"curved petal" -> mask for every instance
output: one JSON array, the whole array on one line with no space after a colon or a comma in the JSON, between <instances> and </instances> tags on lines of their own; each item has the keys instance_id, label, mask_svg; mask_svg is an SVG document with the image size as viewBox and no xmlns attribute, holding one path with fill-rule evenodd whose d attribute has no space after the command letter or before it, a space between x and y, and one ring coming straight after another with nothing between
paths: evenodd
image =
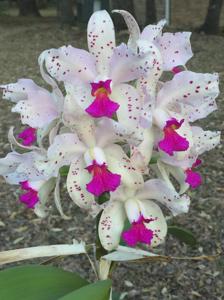
<instances>
[{"instance_id":1,"label":"curved petal","mask_svg":"<svg viewBox=\"0 0 224 300\"><path fill-rule=\"evenodd\" d=\"M111 98L115 101L120 104L120 106L117 112L117 117L119 122L127 128L128 127L132 129L134 132L139 125L139 120L141 112L141 105L142 107L141 99L136 89L132 86L128 84L121 84L114 87L111 96Z\"/></svg>"},{"instance_id":2,"label":"curved petal","mask_svg":"<svg viewBox=\"0 0 224 300\"><path fill-rule=\"evenodd\" d=\"M157 246L163 242L166 236L167 232L167 224L162 212L159 206L153 202L148 200L140 200L139 203L141 211L142 214L145 219L153 219L155 220L148 223L145 223L146 228L153 231L153 236L151 244L152 248L153 247Z\"/></svg>"},{"instance_id":3,"label":"curved petal","mask_svg":"<svg viewBox=\"0 0 224 300\"><path fill-rule=\"evenodd\" d=\"M106 156L106 161L110 172L121 175L121 180L123 184L134 189L136 189L143 185L143 179L142 174L131 165L131 161L130 160L121 147L117 145L111 145L106 148L104 148L104 152Z\"/></svg>"},{"instance_id":4,"label":"curved petal","mask_svg":"<svg viewBox=\"0 0 224 300\"><path fill-rule=\"evenodd\" d=\"M129 198L131 199L126 200L124 204L125 206L126 214L130 223L137 222L139 219L141 214L140 213L140 209L138 201L134 198Z\"/></svg>"},{"instance_id":5,"label":"curved petal","mask_svg":"<svg viewBox=\"0 0 224 300\"><path fill-rule=\"evenodd\" d=\"M142 114L142 118L147 120L151 115L147 113L154 107L157 90L158 83L163 71L162 65L163 63L161 54L159 50L155 45L144 40L139 40L138 45L140 52L145 54L145 64L139 67L144 69L141 77L137 82L137 87L140 92L145 98Z\"/></svg>"},{"instance_id":6,"label":"curved petal","mask_svg":"<svg viewBox=\"0 0 224 300\"><path fill-rule=\"evenodd\" d=\"M21 78L23 79L19 79L16 83L12 83L4 85L1 85L0 87L3 91L3 99L9 100L16 103L22 100L27 100L30 96L39 91L47 91L35 84L33 80L29 79L27 79Z\"/></svg>"},{"instance_id":7,"label":"curved petal","mask_svg":"<svg viewBox=\"0 0 224 300\"><path fill-rule=\"evenodd\" d=\"M157 47L153 44L151 44L146 41L142 40L138 40L137 43L139 49L139 53L135 53L130 49L123 43L114 49L113 55L110 62L111 68L110 77L114 85L119 83L126 82L136 79L142 78L142 83L144 83L146 78L150 75L153 80L153 76L158 80L162 72L161 63L161 56L159 51Z\"/></svg>"},{"instance_id":8,"label":"curved petal","mask_svg":"<svg viewBox=\"0 0 224 300\"><path fill-rule=\"evenodd\" d=\"M28 124L30 127L35 128L41 128L45 126L50 123L59 116L59 112L57 107L50 93L47 91L40 89L42 90L33 91L32 96L31 94L29 99L23 101L19 101L12 109L12 112L16 112L21 114L21 120L22 124Z\"/></svg>"},{"instance_id":9,"label":"curved petal","mask_svg":"<svg viewBox=\"0 0 224 300\"><path fill-rule=\"evenodd\" d=\"M35 206L34 211L37 216L41 218L43 218L47 216L47 209L46 205L50 194L53 190L55 185L55 178L52 178L45 182L44 182L38 191L38 195L39 201Z\"/></svg>"},{"instance_id":10,"label":"curved petal","mask_svg":"<svg viewBox=\"0 0 224 300\"><path fill-rule=\"evenodd\" d=\"M112 201L114 202L109 202L107 206L103 211L101 216L100 219L98 230L100 240L102 245L106 250L110 251L116 248L119 244L122 231L123 231L124 223L126 216L124 208L123 203L122 203L118 201Z\"/></svg>"},{"instance_id":11,"label":"curved petal","mask_svg":"<svg viewBox=\"0 0 224 300\"><path fill-rule=\"evenodd\" d=\"M147 25L143 30L141 34L141 39L146 40L151 43L152 42L157 38L155 37L161 36L163 27L165 26L166 22L166 20L165 19L161 19L156 25Z\"/></svg>"},{"instance_id":12,"label":"curved petal","mask_svg":"<svg viewBox=\"0 0 224 300\"><path fill-rule=\"evenodd\" d=\"M63 118L65 119L69 126L70 126L78 122L77 119L88 114L84 110L92 103L94 98L91 94L91 86L89 83L79 82L76 86L76 84L65 83L66 94L64 104Z\"/></svg>"},{"instance_id":13,"label":"curved petal","mask_svg":"<svg viewBox=\"0 0 224 300\"><path fill-rule=\"evenodd\" d=\"M218 82L218 74L206 74L196 73L189 71L184 71L175 75L172 80L165 83L159 92L157 97L158 106L165 106L172 105L179 107L179 113L188 118L190 122L200 119L205 117L217 108L215 100L219 93ZM171 110L174 108L171 106Z\"/></svg>"},{"instance_id":14,"label":"curved petal","mask_svg":"<svg viewBox=\"0 0 224 300\"><path fill-rule=\"evenodd\" d=\"M140 29L135 19L128 11L122 10L114 10L111 12L116 13L118 13L122 15L126 24L128 28L129 34L128 47L134 51L135 53L137 50L137 45L136 41L139 39L140 35Z\"/></svg>"},{"instance_id":15,"label":"curved petal","mask_svg":"<svg viewBox=\"0 0 224 300\"><path fill-rule=\"evenodd\" d=\"M40 71L43 78L52 88L52 96L54 97L55 101L57 104L60 111L61 111L63 107L64 99L63 95L56 82L46 71L45 68L45 58L48 54L48 50L46 50L42 52L38 58L38 63L40 67Z\"/></svg>"},{"instance_id":16,"label":"curved petal","mask_svg":"<svg viewBox=\"0 0 224 300\"><path fill-rule=\"evenodd\" d=\"M144 137L142 142L137 146L136 147L134 146L131 147L131 161L133 162L133 166L134 166L138 169L144 174L147 169L149 163L151 158L154 144L154 134L152 129L146 129L144 132Z\"/></svg>"},{"instance_id":17,"label":"curved petal","mask_svg":"<svg viewBox=\"0 0 224 300\"><path fill-rule=\"evenodd\" d=\"M207 151L209 151L215 147L220 143L221 133L218 131L204 131L201 127L193 126L192 128L194 145L197 155L199 155Z\"/></svg>"},{"instance_id":18,"label":"curved petal","mask_svg":"<svg viewBox=\"0 0 224 300\"><path fill-rule=\"evenodd\" d=\"M70 167L69 172L67 178L67 189L70 196L74 203L80 207L86 210L89 210L95 213L99 211L99 207L97 203L95 202L94 197L91 193L88 192L86 188L86 184L91 180L91 176L85 168L86 166L84 161L82 157L79 157L79 158L73 161Z\"/></svg>"},{"instance_id":19,"label":"curved petal","mask_svg":"<svg viewBox=\"0 0 224 300\"><path fill-rule=\"evenodd\" d=\"M181 213L185 213L188 211L190 202L189 203L189 199L187 200L183 200L175 190L167 186L167 184L163 181L159 179L153 179L146 181L143 188L137 192L136 197L137 198L141 200L145 200L149 199L156 200L164 205L171 210L171 211L174 216L179 214Z\"/></svg>"},{"instance_id":20,"label":"curved petal","mask_svg":"<svg viewBox=\"0 0 224 300\"><path fill-rule=\"evenodd\" d=\"M85 149L86 149L84 145L79 139L77 135L73 133L65 133L55 136L54 141L50 146L49 146L47 155L48 159L46 163L46 172L48 173L57 175L60 168L65 165L69 165L74 159L75 158L85 151Z\"/></svg>"},{"instance_id":21,"label":"curved petal","mask_svg":"<svg viewBox=\"0 0 224 300\"><path fill-rule=\"evenodd\" d=\"M89 20L87 30L88 44L89 52L95 56L96 60L97 69L101 76L108 76L109 70L109 61L112 55L115 44L115 37L114 26L111 18L109 14L104 10L98 11L92 14L91 18Z\"/></svg>"},{"instance_id":22,"label":"curved petal","mask_svg":"<svg viewBox=\"0 0 224 300\"><path fill-rule=\"evenodd\" d=\"M116 135L116 134L111 121L107 118L102 118L97 125L95 132L96 141L96 145L101 148L103 148L109 145L110 144L121 141L123 139Z\"/></svg>"},{"instance_id":23,"label":"curved petal","mask_svg":"<svg viewBox=\"0 0 224 300\"><path fill-rule=\"evenodd\" d=\"M72 130L76 132L79 138L86 146L90 148L95 147L96 143L95 130L95 126L94 119L88 116L83 116L79 118L77 118L77 122L73 125Z\"/></svg>"},{"instance_id":24,"label":"curved petal","mask_svg":"<svg viewBox=\"0 0 224 300\"><path fill-rule=\"evenodd\" d=\"M42 128L39 128L37 131L37 143L40 148L44 148L43 145L43 141L44 137L46 137L49 133L49 140L51 145L51 143L50 139L52 136L53 131L54 133L54 137L57 133L58 129L60 121L59 121L55 119L49 124Z\"/></svg>"},{"instance_id":25,"label":"curved petal","mask_svg":"<svg viewBox=\"0 0 224 300\"><path fill-rule=\"evenodd\" d=\"M25 181L30 179L35 180L41 180L44 178L42 175L35 166L35 162L39 160L40 159L44 159L42 155L39 153L34 151L21 154L14 151L7 154L5 158L1 158L0 161L0 175L2 175L8 183L13 184L19 184L19 182Z\"/></svg>"},{"instance_id":26,"label":"curved petal","mask_svg":"<svg viewBox=\"0 0 224 300\"><path fill-rule=\"evenodd\" d=\"M67 82L70 83L74 83L77 79L85 82L89 82L94 80L97 75L95 67L95 60L93 56L85 50L75 48L70 45L68 46L64 46L57 49L50 49L45 51L45 64L47 72L54 78L59 81Z\"/></svg>"},{"instance_id":27,"label":"curved petal","mask_svg":"<svg viewBox=\"0 0 224 300\"><path fill-rule=\"evenodd\" d=\"M186 183L186 175L183 169L181 168L169 166L167 166L169 170L169 171L172 175L177 181L180 187L179 192L180 195L186 192L189 187L189 185L190 184Z\"/></svg>"},{"instance_id":28,"label":"curved petal","mask_svg":"<svg viewBox=\"0 0 224 300\"><path fill-rule=\"evenodd\" d=\"M143 135L144 129L139 126L135 128L129 127L131 126L126 127L124 121L122 124L119 122L113 120L109 120L111 121L111 124L114 129L116 135L120 141L126 141L131 145L138 145L143 139Z\"/></svg>"},{"instance_id":29,"label":"curved petal","mask_svg":"<svg viewBox=\"0 0 224 300\"><path fill-rule=\"evenodd\" d=\"M155 40L155 44L159 49L161 53L163 60L163 68L166 72L166 70L171 70L175 67L181 65L185 65L187 62L193 55L191 48L190 38L191 34L191 32L179 32L175 33L165 33L161 36L158 36Z\"/></svg>"}]
</instances>

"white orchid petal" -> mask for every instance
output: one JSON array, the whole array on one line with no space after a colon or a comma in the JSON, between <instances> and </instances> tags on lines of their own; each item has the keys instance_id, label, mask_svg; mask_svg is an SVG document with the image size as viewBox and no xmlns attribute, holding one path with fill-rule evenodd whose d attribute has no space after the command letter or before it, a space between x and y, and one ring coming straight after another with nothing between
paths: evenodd
<instances>
[{"instance_id":1,"label":"white orchid petal","mask_svg":"<svg viewBox=\"0 0 224 300\"><path fill-rule=\"evenodd\" d=\"M140 249L136 249L124 246L118 246L116 250L117 251L115 251L103 256L103 260L104 259L111 261L130 261L139 259L143 259L147 257L155 257L159 255L149 252L150 251L145 251Z\"/></svg>"},{"instance_id":2,"label":"white orchid petal","mask_svg":"<svg viewBox=\"0 0 224 300\"><path fill-rule=\"evenodd\" d=\"M141 39L145 40L149 42L151 42L155 41L156 37L161 36L163 27L165 26L166 22L166 20L165 19L161 19L156 25L147 25L143 30L141 34Z\"/></svg>"},{"instance_id":3,"label":"white orchid petal","mask_svg":"<svg viewBox=\"0 0 224 300\"><path fill-rule=\"evenodd\" d=\"M137 146L136 147L134 146L131 147L131 160L136 168L144 173L147 168L151 158L154 144L154 134L152 129L148 129L144 130L144 137L142 142Z\"/></svg>"},{"instance_id":4,"label":"white orchid petal","mask_svg":"<svg viewBox=\"0 0 224 300\"><path fill-rule=\"evenodd\" d=\"M101 243L105 249L109 251L115 249L119 244L121 235L124 225L124 223L126 216L123 205L124 204L118 201L113 201L115 202L110 202L105 209L104 209L100 218L98 230L99 236Z\"/></svg>"},{"instance_id":5,"label":"white orchid petal","mask_svg":"<svg viewBox=\"0 0 224 300\"><path fill-rule=\"evenodd\" d=\"M134 51L135 53L137 49L137 46L136 41L139 39L140 35L140 29L135 19L128 11L122 10L114 10L111 12L116 13L118 13L122 15L128 28L129 34L128 47Z\"/></svg>"},{"instance_id":6,"label":"white orchid petal","mask_svg":"<svg viewBox=\"0 0 224 300\"><path fill-rule=\"evenodd\" d=\"M89 53L85 50L75 48L70 45L68 46L64 46L57 49L49 49L44 52L45 64L47 72L54 78L58 81L61 81L69 83L73 83L78 79L85 82L93 81L96 76L95 61L94 57Z\"/></svg>"},{"instance_id":7,"label":"white orchid petal","mask_svg":"<svg viewBox=\"0 0 224 300\"><path fill-rule=\"evenodd\" d=\"M196 153L199 155L207 151L209 151L215 147L220 143L221 133L218 131L205 131L200 127L194 126L192 127L193 135L194 145Z\"/></svg>"},{"instance_id":8,"label":"white orchid petal","mask_svg":"<svg viewBox=\"0 0 224 300\"><path fill-rule=\"evenodd\" d=\"M3 89L3 99L5 99L16 103L22 100L27 100L34 91L36 92L39 90L44 90L33 82L34 81L30 79L26 79L22 78L23 79L19 79L16 83L12 83L4 85L0 85L0 88Z\"/></svg>"},{"instance_id":9,"label":"white orchid petal","mask_svg":"<svg viewBox=\"0 0 224 300\"><path fill-rule=\"evenodd\" d=\"M95 202L94 197L91 193L88 192L86 188L86 184L91 180L91 176L85 168L86 168L86 166L83 157L79 157L71 163L71 164L67 178L67 189L70 196L76 205L95 214L95 212L100 210L99 205Z\"/></svg>"},{"instance_id":10,"label":"white orchid petal","mask_svg":"<svg viewBox=\"0 0 224 300\"><path fill-rule=\"evenodd\" d=\"M184 71L175 75L172 80L165 83L159 92L157 98L158 106L167 107L171 110L176 110L176 112L181 114L191 122L205 117L217 108L215 100L219 93L218 82L218 74L206 74L196 73L189 71Z\"/></svg>"},{"instance_id":11,"label":"white orchid petal","mask_svg":"<svg viewBox=\"0 0 224 300\"><path fill-rule=\"evenodd\" d=\"M94 119L88 116L82 116L82 118L78 118L74 125L73 124L72 130L74 130L77 134L79 138L86 146L90 148L95 146L96 144L95 130L96 130Z\"/></svg>"},{"instance_id":12,"label":"white orchid petal","mask_svg":"<svg viewBox=\"0 0 224 300\"><path fill-rule=\"evenodd\" d=\"M116 135L113 125L113 123L107 118L102 118L98 123L95 131L96 143L98 147L103 148L109 145L122 140L118 135Z\"/></svg>"},{"instance_id":13,"label":"white orchid petal","mask_svg":"<svg viewBox=\"0 0 224 300\"><path fill-rule=\"evenodd\" d=\"M16 112L21 114L21 120L22 124L26 124L34 128L41 128L45 126L51 122L59 116L59 113L54 101L52 97L49 92L40 90L38 91L33 93L32 98L27 99L29 100L20 101L12 108L12 112Z\"/></svg>"},{"instance_id":14,"label":"white orchid petal","mask_svg":"<svg viewBox=\"0 0 224 300\"><path fill-rule=\"evenodd\" d=\"M59 116L59 109L56 102L53 94L49 93L46 89L42 88L35 84L32 80L28 79L21 79L16 83L0 86L3 90L3 98L17 103L12 109L12 112L20 113L22 123L30 126L34 128L40 128L45 126L53 120Z\"/></svg>"},{"instance_id":15,"label":"white orchid petal","mask_svg":"<svg viewBox=\"0 0 224 300\"><path fill-rule=\"evenodd\" d=\"M121 175L121 179L122 183L132 188L137 188L143 184L143 178L140 172L133 167L130 160L121 147L117 145L112 145L104 149L108 166L108 169L113 173L115 173Z\"/></svg>"},{"instance_id":16,"label":"white orchid petal","mask_svg":"<svg viewBox=\"0 0 224 300\"><path fill-rule=\"evenodd\" d=\"M129 127L134 131L138 128L139 120L141 112L142 102L141 104L141 99L136 89L132 86L128 84L121 84L114 87L112 92L111 97L114 101L120 104L120 106L117 112L118 123L119 122L126 127Z\"/></svg>"},{"instance_id":17,"label":"white orchid petal","mask_svg":"<svg viewBox=\"0 0 224 300\"><path fill-rule=\"evenodd\" d=\"M138 203L139 202L135 200L137 199L133 199L129 198L131 199L126 200L124 204L125 206L126 213L130 223L137 222L139 220L140 214L140 208Z\"/></svg>"},{"instance_id":18,"label":"white orchid petal","mask_svg":"<svg viewBox=\"0 0 224 300\"><path fill-rule=\"evenodd\" d=\"M146 61L139 67L143 69L142 75L137 82L138 89L145 99L144 102L142 114L142 118L149 122L151 121L151 115L147 112L151 110L155 105L155 101L159 80L162 74L163 70L162 65L163 63L161 54L159 50L155 45L144 40L139 40L138 43L139 50L143 57L145 56L144 60Z\"/></svg>"},{"instance_id":19,"label":"white orchid petal","mask_svg":"<svg viewBox=\"0 0 224 300\"><path fill-rule=\"evenodd\" d=\"M79 139L77 135L73 133L63 133L65 134L60 134L56 136L55 137L53 143L49 146L47 155L48 159L48 161L46 161L46 165L45 168L44 167L44 162L42 167L44 168L45 169L45 173L57 175L58 171L62 166L66 165L70 165L70 163L82 153L86 150L85 146L84 145Z\"/></svg>"},{"instance_id":20,"label":"white orchid petal","mask_svg":"<svg viewBox=\"0 0 224 300\"><path fill-rule=\"evenodd\" d=\"M180 186L179 190L179 194L182 194L186 192L189 187L189 184L185 182L186 178L186 175L183 169L178 167L168 166L167 164L167 167L174 178L176 179Z\"/></svg>"},{"instance_id":21,"label":"white orchid petal","mask_svg":"<svg viewBox=\"0 0 224 300\"><path fill-rule=\"evenodd\" d=\"M103 76L108 76L109 72L109 62L112 55L115 44L115 38L114 25L110 16L105 10L101 11L98 11L92 14L89 20L87 30L88 42L88 46L90 53L94 55L96 59L96 63L98 72Z\"/></svg>"},{"instance_id":22,"label":"white orchid petal","mask_svg":"<svg viewBox=\"0 0 224 300\"><path fill-rule=\"evenodd\" d=\"M46 217L48 213L47 211L47 207L46 205L50 194L53 190L55 185L55 178L52 178L45 182L44 182L38 191L39 202L35 205L34 211L37 216L41 218L42 218ZM29 183L32 185L32 182Z\"/></svg>"},{"instance_id":23,"label":"white orchid petal","mask_svg":"<svg viewBox=\"0 0 224 300\"><path fill-rule=\"evenodd\" d=\"M177 215L181 213L185 213L188 211L190 202L188 201L186 197L184 201L175 190L168 187L166 183L163 181L159 179L152 179L150 180L149 180L144 183L144 187L136 194L136 198L145 200L149 199L154 200L156 200L167 207L171 211L173 215Z\"/></svg>"},{"instance_id":24,"label":"white orchid petal","mask_svg":"<svg viewBox=\"0 0 224 300\"><path fill-rule=\"evenodd\" d=\"M55 99L55 101L58 105L59 110L61 111L63 107L64 98L62 93L57 84L55 80L46 72L45 67L45 59L47 55L48 57L48 50L46 50L41 53L38 59L38 63L40 67L40 71L43 78L47 83L51 85L53 91L52 92L53 96Z\"/></svg>"},{"instance_id":25,"label":"white orchid petal","mask_svg":"<svg viewBox=\"0 0 224 300\"><path fill-rule=\"evenodd\" d=\"M34 180L41 180L44 178L42 175L35 166L35 162L39 160L39 159L43 159L43 156L39 153L34 151L21 154L14 151L9 153L8 153L5 158L1 158L0 161L0 175L2 175L8 183L13 184L18 184L23 181L29 180L31 178Z\"/></svg>"},{"instance_id":26,"label":"white orchid petal","mask_svg":"<svg viewBox=\"0 0 224 300\"><path fill-rule=\"evenodd\" d=\"M190 42L191 32L177 32L175 33L163 33L163 35L162 36L158 36L155 40L155 44L159 49L163 58L163 69L166 70L171 70L175 67L181 65L185 65L188 61L193 55Z\"/></svg>"}]
</instances>

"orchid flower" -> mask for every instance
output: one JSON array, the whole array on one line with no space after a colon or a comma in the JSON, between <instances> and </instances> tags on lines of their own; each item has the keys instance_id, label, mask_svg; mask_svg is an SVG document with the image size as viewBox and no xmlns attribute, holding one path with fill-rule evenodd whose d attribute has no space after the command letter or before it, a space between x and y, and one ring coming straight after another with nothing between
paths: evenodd
<instances>
[{"instance_id":1,"label":"orchid flower","mask_svg":"<svg viewBox=\"0 0 224 300\"><path fill-rule=\"evenodd\" d=\"M130 160L120 146L115 144L117 137L109 123L105 119L100 122L98 126L94 126L93 119L88 118L81 123L82 128L78 131L79 135L73 132L63 133L55 136L54 140L48 149L48 160L39 165L39 170L47 176L53 176L57 177L59 170L62 166L69 165L70 167L67 179L67 188L70 196L76 204L82 208L90 210L95 210L100 209L95 201L94 196L99 196L105 192L115 191L123 182L128 186L138 186L143 184L143 179L141 174L135 170L131 164ZM88 125L85 128L85 123Z\"/></svg>"},{"instance_id":2,"label":"orchid flower","mask_svg":"<svg viewBox=\"0 0 224 300\"><path fill-rule=\"evenodd\" d=\"M14 83L5 85L1 85L0 88L3 89L3 99L9 100L16 103L14 107L12 108L12 112L16 112L20 114L22 123L29 126L18 135L18 138L22 139L22 144L26 146L30 146L37 140L38 130L47 130L51 129L54 125L56 120L60 117L60 111L59 100L54 93L51 93L35 84L31 79L21 79L16 83Z\"/></svg>"},{"instance_id":3,"label":"orchid flower","mask_svg":"<svg viewBox=\"0 0 224 300\"><path fill-rule=\"evenodd\" d=\"M202 179L196 168L200 166L202 162L199 158L204 152L209 151L216 147L220 142L220 131L205 131L201 128L197 126L191 126L193 145L190 152L186 152L185 155L178 159L174 157L162 156L157 157L157 163L154 167L159 177L166 181L169 186L174 187L170 180L170 176L174 177L179 184L180 188L180 194L184 193L189 187L196 188L202 183Z\"/></svg>"},{"instance_id":4,"label":"orchid flower","mask_svg":"<svg viewBox=\"0 0 224 300\"><path fill-rule=\"evenodd\" d=\"M66 91L69 95L65 102L64 110L71 118L71 113L70 108L78 105L82 108L82 114L86 113L95 118L105 117L112 118L116 112L118 120L122 123L124 113L128 113L129 121L135 120L135 107L141 108L134 87L124 82L129 82L144 75L152 65L154 60L153 50L148 53L135 53L124 44L122 44L116 47L115 42L114 26L109 14L105 11L98 11L93 14L89 21L87 30L88 44L89 52L69 46L64 46L58 49L53 49L47 50L41 55L44 57L46 69L50 75L58 81L64 82ZM74 121L78 111L74 111ZM64 119L66 120L67 116L64 112Z\"/></svg>"},{"instance_id":5,"label":"orchid flower","mask_svg":"<svg viewBox=\"0 0 224 300\"><path fill-rule=\"evenodd\" d=\"M129 42L129 47L136 48L136 43L148 42L148 44L152 44L158 49L161 54L162 60L162 69L165 71L169 71L174 70L175 73L178 72L178 66L184 66L187 62L193 55L191 48L190 39L191 33L189 32L166 33L162 33L163 28L166 23L166 20L161 20L155 25L147 25L141 33L137 23L132 15L126 11L122 10L114 10L114 12L119 13L123 16L129 30L130 35Z\"/></svg>"},{"instance_id":6,"label":"orchid flower","mask_svg":"<svg viewBox=\"0 0 224 300\"><path fill-rule=\"evenodd\" d=\"M167 160L165 161L176 159L180 160L188 154L192 147L196 147L196 142L194 138L195 131L190 123L197 120L205 117L214 110L216 109L215 99L219 93L218 84L218 79L217 74L201 74L188 71L184 71L175 75L172 80L167 82L162 85L151 108L152 120L154 127L155 145L157 145L161 155ZM218 136L216 132L214 136ZM215 141L214 146L217 144Z\"/></svg>"},{"instance_id":7,"label":"orchid flower","mask_svg":"<svg viewBox=\"0 0 224 300\"><path fill-rule=\"evenodd\" d=\"M12 184L19 185L23 194L21 194L19 198L21 202L25 204L28 208L32 208L36 214L40 217L46 216L46 212L45 205L47 201L49 195L53 189L55 185L55 179L46 179L35 167L35 162L44 158L41 153L36 151L28 152L21 154L14 151L7 154L5 158L0 158L0 175L2 175L8 183Z\"/></svg>"},{"instance_id":8,"label":"orchid flower","mask_svg":"<svg viewBox=\"0 0 224 300\"><path fill-rule=\"evenodd\" d=\"M130 246L134 246L138 243L143 243L148 245L154 247L163 242L167 232L167 226L166 221L160 208L153 200L155 200L166 206L175 215L188 212L190 200L185 194L181 197L174 191L176 190L168 188L165 182L159 179L152 179L145 182L144 186L137 188L137 189L123 186L115 192L111 194L111 198L106 207L103 211L99 222L99 226L98 230L101 243L106 250L111 250L116 249L122 239ZM124 231L124 224L126 219L128 219L131 225L127 231Z\"/></svg>"}]
</instances>

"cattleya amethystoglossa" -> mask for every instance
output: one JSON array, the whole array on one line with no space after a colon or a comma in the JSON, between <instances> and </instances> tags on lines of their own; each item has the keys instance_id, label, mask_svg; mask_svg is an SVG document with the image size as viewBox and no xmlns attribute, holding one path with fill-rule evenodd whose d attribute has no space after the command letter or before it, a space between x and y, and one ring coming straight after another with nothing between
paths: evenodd
<instances>
[{"instance_id":1,"label":"cattleya amethystoglossa","mask_svg":"<svg viewBox=\"0 0 224 300\"><path fill-rule=\"evenodd\" d=\"M117 248L122 239L130 248L142 243L154 247L163 242L167 232L167 222L158 204L165 206L174 216L189 211L190 199L186 192L189 187L196 188L202 183L201 175L195 169L201 164L200 155L216 146L220 139L220 132L205 131L194 122L206 117L217 108L215 100L219 93L217 74L197 73L187 70L186 64L193 55L191 49L189 32L161 33L165 24L164 19L155 25L148 25L141 32L134 18L127 11L115 11L123 16L129 31L129 42L116 45L114 25L110 16L106 11L97 11L90 18L87 30L88 51L76 48L70 45L44 51L39 58L40 71L43 78L51 87L50 92L39 86L29 79L19 79L17 83L1 85L4 98L15 103L12 111L20 114L22 124L27 126L15 138L12 127L8 133L12 151L0 160L0 173L8 183L19 185L24 192L18 199L41 217L46 216L50 199L49 195L54 191L56 205L62 217L66 217L62 210L59 194L61 170L67 167L66 180L68 193L75 204L93 216L99 214L98 233L102 246L109 251ZM161 80L163 72L170 72L169 80ZM59 88L58 82L64 86L64 95ZM124 224L128 219L129 227L125 228Z\"/></svg>"}]
</instances>

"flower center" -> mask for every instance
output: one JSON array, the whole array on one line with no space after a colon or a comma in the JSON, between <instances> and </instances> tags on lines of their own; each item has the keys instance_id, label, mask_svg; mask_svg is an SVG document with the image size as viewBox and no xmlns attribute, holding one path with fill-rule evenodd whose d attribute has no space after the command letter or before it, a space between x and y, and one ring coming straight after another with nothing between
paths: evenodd
<instances>
[{"instance_id":1,"label":"flower center","mask_svg":"<svg viewBox=\"0 0 224 300\"><path fill-rule=\"evenodd\" d=\"M147 224L155 220L156 219L145 219L141 214L138 220L139 221L136 221L132 222L131 226L128 230L123 232L122 235L123 240L125 241L127 245L132 247L136 246L137 243L142 243L150 245L153 238L153 232L152 230L147 228L145 224L146 223Z\"/></svg>"},{"instance_id":2,"label":"flower center","mask_svg":"<svg viewBox=\"0 0 224 300\"><path fill-rule=\"evenodd\" d=\"M27 207L28 208L34 208L37 202L39 202L38 192L32 188L30 186L28 181L22 181L24 182L20 182L21 189L27 192L23 193L25 194L21 194L19 198L21 202L23 202Z\"/></svg>"},{"instance_id":3,"label":"flower center","mask_svg":"<svg viewBox=\"0 0 224 300\"><path fill-rule=\"evenodd\" d=\"M106 88L102 87L98 88L93 94L93 96L98 97L104 97L106 95L107 97L110 93Z\"/></svg>"},{"instance_id":4,"label":"flower center","mask_svg":"<svg viewBox=\"0 0 224 300\"><path fill-rule=\"evenodd\" d=\"M121 176L117 174L114 174L109 171L107 166L106 163L100 164L97 163L96 160L93 160L92 164L86 167L87 171L92 175L92 179L86 186L87 190L91 193L96 196L99 196L105 192L115 191L120 184L121 182Z\"/></svg>"},{"instance_id":5,"label":"flower center","mask_svg":"<svg viewBox=\"0 0 224 300\"><path fill-rule=\"evenodd\" d=\"M185 182L189 184L193 189L197 188L202 183L202 179L200 173L194 171L194 168L200 165L201 164L201 160L199 159L197 159L193 165L192 166L192 167L185 170L185 176L186 174Z\"/></svg>"},{"instance_id":6,"label":"flower center","mask_svg":"<svg viewBox=\"0 0 224 300\"><path fill-rule=\"evenodd\" d=\"M35 141L36 142L37 137L36 136L36 129L31 127L29 127L25 129L20 133L18 134L18 138L23 140L22 143L24 146L28 146L32 145Z\"/></svg>"},{"instance_id":7,"label":"flower center","mask_svg":"<svg viewBox=\"0 0 224 300\"><path fill-rule=\"evenodd\" d=\"M161 150L162 150L171 156L174 154L174 151L186 151L189 147L189 143L186 138L183 137L176 132L176 130L180 128L184 121L184 119L178 122L175 118L173 118L167 121L166 120L166 124L164 128L163 127L164 136L163 140L160 141L158 145Z\"/></svg>"},{"instance_id":8,"label":"flower center","mask_svg":"<svg viewBox=\"0 0 224 300\"><path fill-rule=\"evenodd\" d=\"M110 84L111 86L111 80L107 80L105 81L100 81L97 83L91 83L92 90L91 92L92 94L95 98L91 105L85 110L87 113L93 117L97 118L102 117L107 117L111 118L117 110L119 108L119 104L118 104L110 99L109 96L111 93L111 89Z\"/></svg>"}]
</instances>

